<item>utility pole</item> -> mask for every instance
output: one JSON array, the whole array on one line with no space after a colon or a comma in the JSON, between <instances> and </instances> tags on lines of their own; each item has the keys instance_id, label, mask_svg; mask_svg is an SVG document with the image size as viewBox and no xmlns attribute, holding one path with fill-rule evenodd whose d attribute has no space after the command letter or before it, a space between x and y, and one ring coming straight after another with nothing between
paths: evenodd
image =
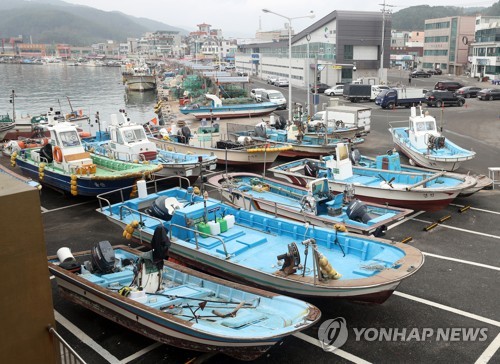
<instances>
[{"instance_id":1,"label":"utility pole","mask_svg":"<svg viewBox=\"0 0 500 364\"><path fill-rule=\"evenodd\" d=\"M16 121L15 104L15 98L17 95L15 94L15 90L12 90L12 92L10 98L10 103L12 103L13 111L13 119L14 123Z\"/></svg>"},{"instance_id":2,"label":"utility pole","mask_svg":"<svg viewBox=\"0 0 500 364\"><path fill-rule=\"evenodd\" d=\"M381 82L383 81L384 59L384 51L385 31L385 14L389 12L389 10L386 10L386 7L395 7L392 5L386 4L386 0L384 0L383 4L378 4L383 7L382 10L382 32L381 47L381 51L380 60L381 58L380 64L379 77L379 81Z\"/></svg>"}]
</instances>

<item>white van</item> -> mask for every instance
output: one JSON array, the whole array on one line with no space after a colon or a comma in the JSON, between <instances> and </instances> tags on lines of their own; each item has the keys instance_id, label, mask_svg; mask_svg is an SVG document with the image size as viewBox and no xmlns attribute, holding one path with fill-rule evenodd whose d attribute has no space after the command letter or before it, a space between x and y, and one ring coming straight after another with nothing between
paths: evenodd
<instances>
[{"instance_id":1,"label":"white van","mask_svg":"<svg viewBox=\"0 0 500 364\"><path fill-rule=\"evenodd\" d=\"M287 107L287 101L281 92L276 90L266 90L262 92L261 93L261 101L264 102L273 102L279 105L277 109L286 109Z\"/></svg>"},{"instance_id":2,"label":"white van","mask_svg":"<svg viewBox=\"0 0 500 364\"><path fill-rule=\"evenodd\" d=\"M369 100L375 100L378 95L381 91L387 89L391 89L386 85L372 85L371 92L371 99Z\"/></svg>"}]
</instances>

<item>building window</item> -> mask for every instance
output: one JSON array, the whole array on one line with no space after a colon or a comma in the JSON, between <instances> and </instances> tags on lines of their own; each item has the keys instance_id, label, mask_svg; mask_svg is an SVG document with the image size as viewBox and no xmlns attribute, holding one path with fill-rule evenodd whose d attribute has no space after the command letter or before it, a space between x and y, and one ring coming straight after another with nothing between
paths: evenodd
<instances>
[{"instance_id":1,"label":"building window","mask_svg":"<svg viewBox=\"0 0 500 364\"><path fill-rule=\"evenodd\" d=\"M447 56L448 54L448 50L425 50L424 52L424 56Z\"/></svg>"},{"instance_id":2,"label":"building window","mask_svg":"<svg viewBox=\"0 0 500 364\"><path fill-rule=\"evenodd\" d=\"M436 36L434 37L425 37L424 39L424 43L429 43L444 42L448 42L449 38L448 36Z\"/></svg>"},{"instance_id":3,"label":"building window","mask_svg":"<svg viewBox=\"0 0 500 364\"><path fill-rule=\"evenodd\" d=\"M449 28L450 26L450 22L448 21L446 22L430 23L426 23L425 26L425 30L434 29L442 29Z\"/></svg>"},{"instance_id":4,"label":"building window","mask_svg":"<svg viewBox=\"0 0 500 364\"><path fill-rule=\"evenodd\" d=\"M353 60L353 45L344 45L344 60Z\"/></svg>"}]
</instances>

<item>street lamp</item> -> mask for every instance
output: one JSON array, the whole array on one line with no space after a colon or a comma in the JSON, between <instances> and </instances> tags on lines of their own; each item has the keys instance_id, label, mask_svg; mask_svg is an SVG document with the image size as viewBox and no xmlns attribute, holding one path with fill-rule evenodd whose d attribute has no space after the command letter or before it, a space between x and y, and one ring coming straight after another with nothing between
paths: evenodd
<instances>
[{"instance_id":1,"label":"street lamp","mask_svg":"<svg viewBox=\"0 0 500 364\"><path fill-rule=\"evenodd\" d=\"M292 44L291 39L292 41L291 31L292 23L291 25L292 20L302 18L314 18L315 16L314 12L310 10L310 14L306 16L292 17L288 17L275 12L268 9L261 9L265 13L270 13L276 15L285 19L288 21L288 28L289 62L289 72L288 79L289 87L288 85L289 90L288 95L288 118L290 123L292 120L292 64L291 66L292 58Z\"/></svg>"}]
</instances>

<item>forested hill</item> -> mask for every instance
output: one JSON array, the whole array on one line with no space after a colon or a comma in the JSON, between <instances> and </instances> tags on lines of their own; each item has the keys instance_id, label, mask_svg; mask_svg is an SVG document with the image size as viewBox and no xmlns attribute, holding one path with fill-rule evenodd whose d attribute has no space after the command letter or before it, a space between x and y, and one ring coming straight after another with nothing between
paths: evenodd
<instances>
[{"instance_id":1,"label":"forested hill","mask_svg":"<svg viewBox=\"0 0 500 364\"><path fill-rule=\"evenodd\" d=\"M77 46L84 46L108 40L113 40L119 42L125 42L128 37L137 38L149 31L166 30L178 30L182 34L186 34L185 30L173 27L166 24L148 19L135 17L118 12L106 12L91 7L75 5L59 1L41 0L35 1L1 0L0 5L0 10L2 14L2 20L0 24L0 38L6 38L21 35L31 39L33 43L65 43Z\"/></svg>"},{"instance_id":2,"label":"forested hill","mask_svg":"<svg viewBox=\"0 0 500 364\"><path fill-rule=\"evenodd\" d=\"M402 9L392 14L392 29L403 30L424 30L425 19L439 18L451 16L474 16L479 15L500 16L500 0L490 7L486 8L476 7L471 7L467 8L463 7L437 6L422 5L420 6L414 6Z\"/></svg>"}]
</instances>

